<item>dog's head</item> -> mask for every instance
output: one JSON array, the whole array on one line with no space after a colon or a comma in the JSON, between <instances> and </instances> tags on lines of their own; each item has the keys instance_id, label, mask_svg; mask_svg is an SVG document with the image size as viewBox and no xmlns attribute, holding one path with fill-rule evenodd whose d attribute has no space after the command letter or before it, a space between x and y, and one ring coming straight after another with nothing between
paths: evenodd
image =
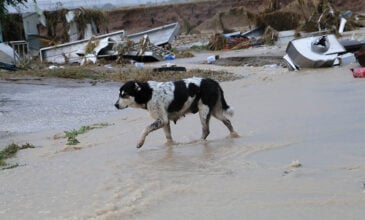
<instances>
[{"instance_id":1,"label":"dog's head","mask_svg":"<svg viewBox=\"0 0 365 220\"><path fill-rule=\"evenodd\" d=\"M152 92L145 88L146 87L146 83L142 83L135 81L130 81L126 83L120 88L119 98L115 104L116 109L123 109L129 107L141 108L145 108L146 104L150 97L151 97ZM148 96L149 91L151 94L149 95ZM145 98L148 97L148 99Z\"/></svg>"}]
</instances>

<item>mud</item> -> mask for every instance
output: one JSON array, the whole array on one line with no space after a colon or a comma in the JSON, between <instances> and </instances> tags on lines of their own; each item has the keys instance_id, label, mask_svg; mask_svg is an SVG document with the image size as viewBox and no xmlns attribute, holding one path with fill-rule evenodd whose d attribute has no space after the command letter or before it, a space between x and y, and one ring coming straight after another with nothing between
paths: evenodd
<instances>
[{"instance_id":1,"label":"mud","mask_svg":"<svg viewBox=\"0 0 365 220\"><path fill-rule=\"evenodd\" d=\"M272 57L258 56L255 56L251 57L230 57L219 59L217 59L214 63L215 65L230 66L246 66L263 67L267 66L268 67L278 67L287 68L287 64L284 61L282 57Z\"/></svg>"},{"instance_id":2,"label":"mud","mask_svg":"<svg viewBox=\"0 0 365 220\"><path fill-rule=\"evenodd\" d=\"M166 145L162 129L147 137L144 147L138 150L135 147L142 129L153 121L145 111L128 109L101 120L111 125L101 129L96 129L78 137L80 144L67 147L65 138L54 139L55 132L38 132L17 136L8 141L19 143L30 142L37 148L20 151L9 163L19 163L17 168L0 171L1 188L0 219L22 219L25 215L29 219L219 219L227 218L236 219L246 218L251 219L362 219L364 215L364 170L365 116L360 112L364 107L364 81L352 77L348 67L331 68L290 72L277 68L237 67L237 71L252 72L253 77L222 83L227 102L235 109L235 115L231 120L240 137L227 139L228 131L218 120L211 119L211 133L206 141L199 141L201 129L197 115L189 115L171 127L175 145ZM292 166L298 163L302 166Z\"/></svg>"}]
</instances>

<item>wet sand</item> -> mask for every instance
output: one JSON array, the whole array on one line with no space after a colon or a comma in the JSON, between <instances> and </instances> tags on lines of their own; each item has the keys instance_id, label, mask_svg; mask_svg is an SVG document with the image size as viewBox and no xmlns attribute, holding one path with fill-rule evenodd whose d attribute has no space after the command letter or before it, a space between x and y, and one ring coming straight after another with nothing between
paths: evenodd
<instances>
[{"instance_id":1,"label":"wet sand","mask_svg":"<svg viewBox=\"0 0 365 220\"><path fill-rule=\"evenodd\" d=\"M146 111L128 109L99 122L110 123L107 127L93 130L78 137L80 144L68 147L64 138L54 138L55 131L40 132L13 137L15 143L30 142L38 147L21 151L10 162L21 164L17 168L0 171L0 219L237 219L362 219L365 215L365 150L364 146L365 140L365 80L353 78L349 70L351 66L306 70L290 72L281 68L262 68L240 67L236 72L252 76L239 80L222 83L227 102L236 109L232 122L241 138L227 138L228 132L222 123L211 119L211 133L207 141L198 141L201 130L198 115L189 115L172 126L172 134L177 144L170 146L166 145L162 129L148 136L144 145L139 151L135 148L140 132L152 121Z\"/></svg>"}]
</instances>

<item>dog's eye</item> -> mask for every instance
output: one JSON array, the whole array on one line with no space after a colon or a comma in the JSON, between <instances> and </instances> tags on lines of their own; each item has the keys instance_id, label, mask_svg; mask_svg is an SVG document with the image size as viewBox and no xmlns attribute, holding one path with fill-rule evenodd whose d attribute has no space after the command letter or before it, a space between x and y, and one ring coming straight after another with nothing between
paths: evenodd
<instances>
[{"instance_id":1,"label":"dog's eye","mask_svg":"<svg viewBox=\"0 0 365 220\"><path fill-rule=\"evenodd\" d=\"M124 91L120 93L120 97L123 98L128 98L129 97L128 93L127 95Z\"/></svg>"}]
</instances>

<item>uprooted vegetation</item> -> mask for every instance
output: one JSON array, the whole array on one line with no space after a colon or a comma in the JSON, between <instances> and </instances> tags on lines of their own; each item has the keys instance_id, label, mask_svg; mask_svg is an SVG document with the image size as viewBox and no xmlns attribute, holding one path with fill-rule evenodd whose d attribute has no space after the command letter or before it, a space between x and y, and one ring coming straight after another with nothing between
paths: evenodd
<instances>
[{"instance_id":1,"label":"uprooted vegetation","mask_svg":"<svg viewBox=\"0 0 365 220\"><path fill-rule=\"evenodd\" d=\"M70 30L70 23L66 20L66 15L71 10L65 9L54 11L45 11L44 14L46 18L47 23L47 27L40 27L41 33L43 29L46 29L47 34L47 38L51 40L47 45L52 45L59 42L67 42L70 40L68 31ZM78 39L83 39L85 34L85 30L88 24L94 24L97 29L97 32L100 33L106 32L107 28L108 20L107 14L103 11L99 10L79 8L74 10L74 22L77 23L77 29L79 34Z\"/></svg>"},{"instance_id":2,"label":"uprooted vegetation","mask_svg":"<svg viewBox=\"0 0 365 220\"><path fill-rule=\"evenodd\" d=\"M258 14L257 21L262 22L278 31L289 30L293 29L299 32L301 31L308 32L320 31L325 30L336 33L340 22L340 18L344 12L337 8L333 0L294 0L283 6L281 5L279 0L268 0L269 6L266 10ZM363 25L356 21L357 17L354 15L347 18L348 21L344 31L350 31L362 26Z\"/></svg>"},{"instance_id":3,"label":"uprooted vegetation","mask_svg":"<svg viewBox=\"0 0 365 220\"><path fill-rule=\"evenodd\" d=\"M79 143L80 143L78 139L77 140L77 136L85 133L94 129L102 128L108 126L108 124L104 123L100 123L102 124L96 124L89 126L83 126L79 129L78 130L74 129L70 131L64 131L65 135L65 138L67 138L67 145L75 145Z\"/></svg>"},{"instance_id":4,"label":"uprooted vegetation","mask_svg":"<svg viewBox=\"0 0 365 220\"><path fill-rule=\"evenodd\" d=\"M267 4L265 9L260 11L255 11L249 10L244 7L233 9L216 16L216 21L211 21L211 24L200 25L201 30L203 26L217 29L216 26L221 27L222 32L217 32L210 38L209 45L209 49L213 50L232 49L240 49L249 47L255 44L273 44L278 38L278 31L295 30L299 36L301 32L318 32L318 31L337 34L341 17L346 17L347 21L344 31L350 31L364 26L364 20L363 16L347 11L346 12L336 9L334 2L329 0L294 0L290 1L270 0L266 0ZM250 26L257 27L264 27L265 31L262 37L253 41L247 38L236 39L228 41L222 34L240 30L231 28L237 26L236 22L232 22L232 17L241 16L240 23L245 23Z\"/></svg>"},{"instance_id":5,"label":"uprooted vegetation","mask_svg":"<svg viewBox=\"0 0 365 220\"><path fill-rule=\"evenodd\" d=\"M18 151L21 150L31 148L35 148L34 146L28 143L24 144L20 146L14 143L7 145L3 150L0 151L0 167L4 167L0 169L7 169L14 168L18 166L18 164L16 164L12 165L6 162L6 160L11 158L15 156Z\"/></svg>"}]
</instances>

